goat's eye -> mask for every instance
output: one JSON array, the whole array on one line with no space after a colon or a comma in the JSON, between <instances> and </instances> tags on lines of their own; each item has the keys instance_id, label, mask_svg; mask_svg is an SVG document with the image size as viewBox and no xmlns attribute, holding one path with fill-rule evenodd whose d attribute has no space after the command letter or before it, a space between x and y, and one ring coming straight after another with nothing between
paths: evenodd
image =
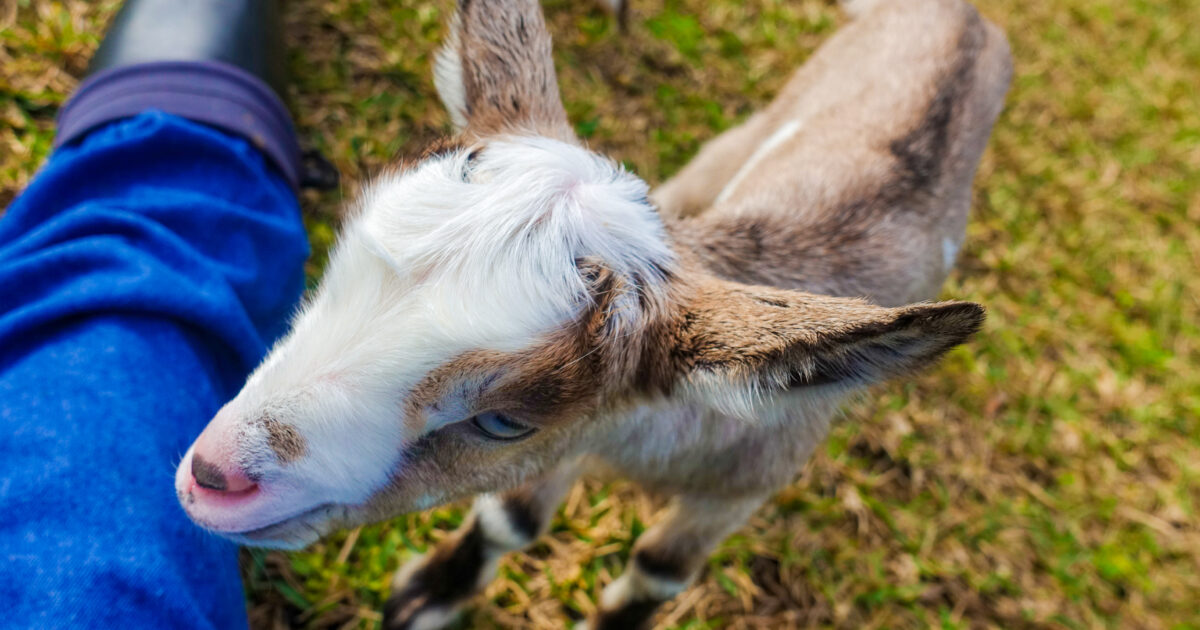
<instances>
[{"instance_id":1,"label":"goat's eye","mask_svg":"<svg viewBox=\"0 0 1200 630\"><path fill-rule=\"evenodd\" d=\"M479 431L490 438L498 440L514 440L525 436L533 432L534 428L520 423L498 413L490 412L475 416L471 421Z\"/></svg>"}]
</instances>

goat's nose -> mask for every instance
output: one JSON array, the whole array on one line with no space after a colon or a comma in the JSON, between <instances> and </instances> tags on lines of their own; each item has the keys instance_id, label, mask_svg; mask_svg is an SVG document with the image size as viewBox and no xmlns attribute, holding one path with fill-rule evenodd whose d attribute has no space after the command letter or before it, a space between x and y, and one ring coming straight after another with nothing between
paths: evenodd
<instances>
[{"instance_id":1,"label":"goat's nose","mask_svg":"<svg viewBox=\"0 0 1200 630\"><path fill-rule=\"evenodd\" d=\"M239 472L225 471L196 452L192 457L191 468L193 477L197 485L208 490L229 493L241 493L251 489L256 485L247 476Z\"/></svg>"},{"instance_id":2,"label":"goat's nose","mask_svg":"<svg viewBox=\"0 0 1200 630\"><path fill-rule=\"evenodd\" d=\"M195 485L206 490L222 493L229 495L245 493L255 488L256 484L236 462L237 458L237 444L233 437L236 417L230 414L227 406L219 411L213 420L197 438L192 448L190 469Z\"/></svg>"}]
</instances>

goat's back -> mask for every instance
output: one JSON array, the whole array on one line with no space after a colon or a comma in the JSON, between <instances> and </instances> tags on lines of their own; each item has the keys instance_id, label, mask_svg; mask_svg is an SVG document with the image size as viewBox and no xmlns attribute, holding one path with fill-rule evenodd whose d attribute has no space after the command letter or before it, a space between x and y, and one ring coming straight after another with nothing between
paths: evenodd
<instances>
[{"instance_id":1,"label":"goat's back","mask_svg":"<svg viewBox=\"0 0 1200 630\"><path fill-rule=\"evenodd\" d=\"M683 215L672 224L678 239L692 248L712 271L731 279L832 295L865 296L887 306L935 298L956 256L964 235L974 173L993 124L1002 107L1011 74L1011 59L1004 35L960 0L880 0L838 33L802 67L770 106L739 127L713 141L680 175L662 187L656 197L668 215Z\"/></svg>"}]
</instances>

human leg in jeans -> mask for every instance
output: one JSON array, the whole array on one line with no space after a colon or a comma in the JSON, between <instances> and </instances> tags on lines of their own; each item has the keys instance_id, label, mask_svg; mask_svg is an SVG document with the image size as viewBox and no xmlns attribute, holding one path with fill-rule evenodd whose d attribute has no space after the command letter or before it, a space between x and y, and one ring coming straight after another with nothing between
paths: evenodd
<instances>
[{"instance_id":1,"label":"human leg in jeans","mask_svg":"<svg viewBox=\"0 0 1200 630\"><path fill-rule=\"evenodd\" d=\"M246 619L235 546L196 529L178 506L172 485L174 464L217 409L233 395L284 325L301 291L307 246L295 195L299 154L288 115L270 86L279 84L267 58L273 35L248 46L246 37L278 28L265 0L133 0L124 8L96 59L101 65L60 114L58 150L0 220L0 577L1 627L244 628Z\"/></svg>"}]
</instances>

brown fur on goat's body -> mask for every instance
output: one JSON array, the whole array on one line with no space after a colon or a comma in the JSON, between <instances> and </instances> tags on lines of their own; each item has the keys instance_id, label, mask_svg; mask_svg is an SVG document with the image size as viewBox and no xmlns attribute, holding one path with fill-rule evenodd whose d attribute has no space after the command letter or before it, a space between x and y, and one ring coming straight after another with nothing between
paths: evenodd
<instances>
[{"instance_id":1,"label":"brown fur on goat's body","mask_svg":"<svg viewBox=\"0 0 1200 630\"><path fill-rule=\"evenodd\" d=\"M1011 78L1008 45L1002 33L964 2L884 2L837 33L800 69L772 104L742 125L710 141L681 172L657 190L653 197L665 214L677 218L668 225L679 244L695 252L706 268L727 279L833 295L868 297L877 303L892 306L934 298L949 269L943 261L943 239L959 240L965 228L973 174ZM787 120L799 120L801 127L794 140L769 152L770 167L753 170L720 202L717 196L752 152ZM893 79L897 67L906 68L907 89L879 90ZM875 36L869 39L858 35L866 30Z\"/></svg>"}]
</instances>

